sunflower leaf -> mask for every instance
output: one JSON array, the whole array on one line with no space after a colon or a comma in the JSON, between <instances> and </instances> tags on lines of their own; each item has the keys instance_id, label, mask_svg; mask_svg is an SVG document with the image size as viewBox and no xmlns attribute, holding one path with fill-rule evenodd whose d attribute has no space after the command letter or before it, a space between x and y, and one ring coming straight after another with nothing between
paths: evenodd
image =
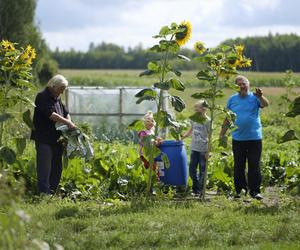
<instances>
[{"instance_id":1,"label":"sunflower leaf","mask_svg":"<svg viewBox=\"0 0 300 250\"><path fill-rule=\"evenodd\" d=\"M145 88L147 89L144 89L138 92L135 96L136 97L150 96L155 97L157 96L157 92L153 89L149 88Z\"/></svg>"},{"instance_id":2,"label":"sunflower leaf","mask_svg":"<svg viewBox=\"0 0 300 250\"><path fill-rule=\"evenodd\" d=\"M185 104L184 102L180 97L176 96L170 96L172 106L174 107L176 111L180 112L185 109Z\"/></svg>"},{"instance_id":3,"label":"sunflower leaf","mask_svg":"<svg viewBox=\"0 0 300 250\"><path fill-rule=\"evenodd\" d=\"M13 164L16 160L16 154L13 150L6 146L0 148L0 159L3 159L6 163L11 164Z\"/></svg>"},{"instance_id":4,"label":"sunflower leaf","mask_svg":"<svg viewBox=\"0 0 300 250\"><path fill-rule=\"evenodd\" d=\"M298 138L294 130L290 130L286 132L278 141L279 144L293 140L300 140L300 138Z\"/></svg>"},{"instance_id":5,"label":"sunflower leaf","mask_svg":"<svg viewBox=\"0 0 300 250\"><path fill-rule=\"evenodd\" d=\"M183 82L182 82L178 79L172 78L168 81L171 87L179 91L183 91L185 90L185 86L184 86Z\"/></svg>"},{"instance_id":6,"label":"sunflower leaf","mask_svg":"<svg viewBox=\"0 0 300 250\"><path fill-rule=\"evenodd\" d=\"M29 109L23 113L22 117L24 122L29 128L33 130L35 129L33 121L31 117L31 112Z\"/></svg>"},{"instance_id":7,"label":"sunflower leaf","mask_svg":"<svg viewBox=\"0 0 300 250\"><path fill-rule=\"evenodd\" d=\"M144 124L142 120L136 120L134 121L127 126L127 129L130 130L140 131L144 128Z\"/></svg>"},{"instance_id":8,"label":"sunflower leaf","mask_svg":"<svg viewBox=\"0 0 300 250\"><path fill-rule=\"evenodd\" d=\"M144 97L140 97L136 102L136 104L139 104L144 101L154 101L155 99L155 97L151 96L142 96Z\"/></svg>"}]
</instances>

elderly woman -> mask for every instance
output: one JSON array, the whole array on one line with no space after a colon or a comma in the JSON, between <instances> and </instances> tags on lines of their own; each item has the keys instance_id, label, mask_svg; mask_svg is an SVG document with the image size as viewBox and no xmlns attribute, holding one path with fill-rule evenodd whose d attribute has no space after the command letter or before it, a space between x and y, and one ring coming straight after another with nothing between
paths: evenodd
<instances>
[{"instance_id":1,"label":"elderly woman","mask_svg":"<svg viewBox=\"0 0 300 250\"><path fill-rule=\"evenodd\" d=\"M70 129L75 127L65 106L61 101L60 96L64 91L68 85L68 82L63 75L56 75L49 80L46 88L37 94L35 101L36 106L34 110L33 122L35 127L31 134L31 138L35 141L37 160L37 169L38 191L41 193L51 194L55 193L60 181L62 170L62 159L63 147L58 141L61 134L56 129L56 124L67 125Z\"/></svg>"}]
</instances>

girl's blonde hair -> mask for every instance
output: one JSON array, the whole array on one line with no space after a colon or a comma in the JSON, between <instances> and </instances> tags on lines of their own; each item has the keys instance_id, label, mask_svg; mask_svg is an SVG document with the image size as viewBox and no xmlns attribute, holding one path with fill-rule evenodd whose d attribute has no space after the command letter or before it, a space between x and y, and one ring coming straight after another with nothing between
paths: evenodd
<instances>
[{"instance_id":1,"label":"girl's blonde hair","mask_svg":"<svg viewBox=\"0 0 300 250\"><path fill-rule=\"evenodd\" d=\"M144 115L142 121L143 119L144 124L148 122L152 122L154 125L155 127L156 123L154 119L153 112L151 111L149 111Z\"/></svg>"},{"instance_id":2,"label":"girl's blonde hair","mask_svg":"<svg viewBox=\"0 0 300 250\"><path fill-rule=\"evenodd\" d=\"M68 86L68 82L65 77L59 74L58 74L54 76L48 81L47 86L53 88L58 88L64 86L62 87L66 87Z\"/></svg>"}]
</instances>

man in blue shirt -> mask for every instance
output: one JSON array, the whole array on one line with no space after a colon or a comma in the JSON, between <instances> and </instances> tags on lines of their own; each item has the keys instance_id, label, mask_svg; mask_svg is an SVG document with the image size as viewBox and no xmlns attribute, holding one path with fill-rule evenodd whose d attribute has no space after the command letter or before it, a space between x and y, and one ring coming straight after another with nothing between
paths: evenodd
<instances>
[{"instance_id":1,"label":"man in blue shirt","mask_svg":"<svg viewBox=\"0 0 300 250\"><path fill-rule=\"evenodd\" d=\"M234 160L234 181L236 192L235 198L240 198L243 189L247 192L249 187L251 197L258 199L262 199L260 192L261 176L260 167L260 163L262 148L262 130L260 118L260 108L263 108L269 105L269 101L263 96L263 92L260 88L256 88L255 94L249 91L250 85L249 80L243 76L237 76L235 82L239 87L239 92L230 97L227 103L227 108L236 114L235 124L237 128L232 131L232 145ZM227 119L225 119L220 134L220 140L223 139L230 123ZM245 174L246 160L248 163L248 185L247 183Z\"/></svg>"}]
</instances>

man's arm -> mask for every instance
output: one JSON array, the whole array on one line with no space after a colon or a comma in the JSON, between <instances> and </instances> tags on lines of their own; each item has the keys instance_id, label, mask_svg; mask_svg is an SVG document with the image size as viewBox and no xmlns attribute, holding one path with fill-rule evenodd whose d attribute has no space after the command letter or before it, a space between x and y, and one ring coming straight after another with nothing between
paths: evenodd
<instances>
[{"instance_id":1,"label":"man's arm","mask_svg":"<svg viewBox=\"0 0 300 250\"><path fill-rule=\"evenodd\" d=\"M255 96L260 100L260 104L261 108L267 107L269 104L269 102L267 98L263 96L263 92L260 88L256 88Z\"/></svg>"}]
</instances>

